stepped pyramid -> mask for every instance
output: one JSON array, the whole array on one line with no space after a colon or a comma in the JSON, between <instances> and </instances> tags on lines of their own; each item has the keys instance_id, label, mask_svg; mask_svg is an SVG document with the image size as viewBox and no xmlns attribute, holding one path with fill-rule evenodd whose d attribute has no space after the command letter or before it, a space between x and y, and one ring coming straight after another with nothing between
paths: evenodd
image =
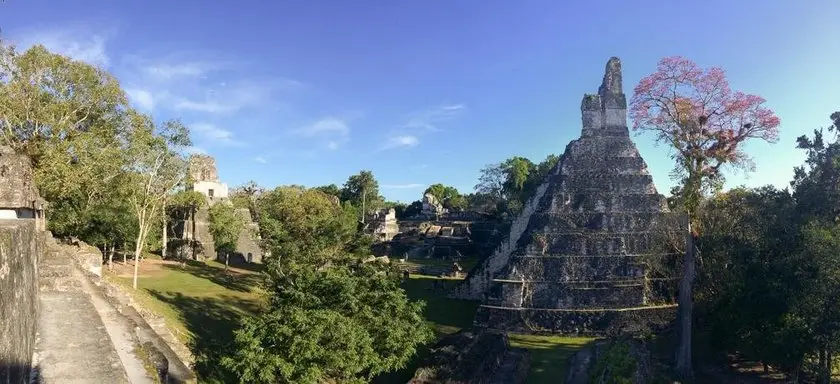
<instances>
[{"instance_id":1,"label":"stepped pyramid","mask_svg":"<svg viewBox=\"0 0 840 384\"><path fill-rule=\"evenodd\" d=\"M654 260L674 264L678 255L661 252L656 240L675 216L667 212L665 197L658 194L646 165L630 137L626 119L626 98L622 91L621 61L613 56L608 62L598 94L583 96L581 137L568 144L558 164L546 178L511 226L510 235L493 254L471 271L467 278L451 295L457 298L483 300L474 321L478 326L524 332L554 332L574 334L602 334L610 331L667 322L674 315L676 278L652 273L643 261Z\"/></svg>"}]
</instances>

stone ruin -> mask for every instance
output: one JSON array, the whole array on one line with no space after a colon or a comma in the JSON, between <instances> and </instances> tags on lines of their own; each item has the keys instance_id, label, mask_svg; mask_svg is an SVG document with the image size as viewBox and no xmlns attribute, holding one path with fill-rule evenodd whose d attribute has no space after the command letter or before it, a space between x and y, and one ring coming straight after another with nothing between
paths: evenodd
<instances>
[{"instance_id":1,"label":"stone ruin","mask_svg":"<svg viewBox=\"0 0 840 384\"><path fill-rule=\"evenodd\" d=\"M395 209L391 208L386 208L388 209L377 210L370 214L366 218L367 223L366 231L372 234L376 242L386 242L390 241L398 234L400 230L396 215Z\"/></svg>"},{"instance_id":2,"label":"stone ruin","mask_svg":"<svg viewBox=\"0 0 840 384\"><path fill-rule=\"evenodd\" d=\"M626 99L622 91L621 64L618 58L610 58L598 94L583 96L581 137L569 143L558 164L546 178L511 226L509 237L486 259L474 269L451 295L457 298L483 300L474 320L477 326L526 332L557 332L571 334L602 334L609 331L663 323L673 317L676 280L673 276L654 275L646 266L645 260L675 261L676 255L659 251L655 240L674 214L668 214L664 196L658 194L646 165L630 137L626 121Z\"/></svg>"},{"instance_id":3,"label":"stone ruin","mask_svg":"<svg viewBox=\"0 0 840 384\"><path fill-rule=\"evenodd\" d=\"M0 219L35 219L36 229L42 231L46 230L45 207L46 203L40 196L34 183L32 171L29 158L25 155L15 154L11 147L0 146L0 179L2 183L0 187Z\"/></svg>"},{"instance_id":4,"label":"stone ruin","mask_svg":"<svg viewBox=\"0 0 840 384\"><path fill-rule=\"evenodd\" d=\"M228 186L219 180L215 159L207 155L192 155L189 160L190 185L186 189L200 192L206 197L208 204L199 209L187 219L180 222L171 223L172 239L169 243L167 253L181 258L202 259L217 259L224 263L223 256L216 253L214 248L213 237L209 229L209 206L215 204L231 204L228 194ZM259 228L248 209L241 208L236 210L236 215L243 219L245 225L237 241L236 249L231 260L237 262L262 263L263 253L259 245Z\"/></svg>"},{"instance_id":5,"label":"stone ruin","mask_svg":"<svg viewBox=\"0 0 840 384\"><path fill-rule=\"evenodd\" d=\"M437 218L441 216L446 214L448 210L444 208L442 203L431 193L425 193L422 200L422 204L421 215L430 218Z\"/></svg>"}]
</instances>

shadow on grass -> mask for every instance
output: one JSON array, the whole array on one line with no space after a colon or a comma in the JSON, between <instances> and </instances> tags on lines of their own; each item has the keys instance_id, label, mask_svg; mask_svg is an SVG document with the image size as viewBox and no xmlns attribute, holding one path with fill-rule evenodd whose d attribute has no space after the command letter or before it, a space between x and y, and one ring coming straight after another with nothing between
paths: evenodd
<instances>
[{"instance_id":1,"label":"shadow on grass","mask_svg":"<svg viewBox=\"0 0 840 384\"><path fill-rule=\"evenodd\" d=\"M457 332L462 328L471 327L479 303L475 301L450 299L444 296L461 280L453 280L419 277L415 276L403 282L402 286L408 297L414 300L420 299L426 302L424 316L428 322L432 323L438 339L445 335ZM376 377L373 381L374 384L389 384L394 383L404 384L412 378L418 366L429 354L429 348L438 341L434 340L428 345L418 347L416 354L407 364L405 368Z\"/></svg>"},{"instance_id":2,"label":"shadow on grass","mask_svg":"<svg viewBox=\"0 0 840 384\"><path fill-rule=\"evenodd\" d=\"M196 277L210 281L227 289L240 292L251 292L253 287L258 286L262 278L262 274L247 274L230 271L226 274L223 269L215 267L199 261L188 261L185 265L175 264L167 264L163 265L164 269L181 272L188 273Z\"/></svg>"},{"instance_id":3,"label":"shadow on grass","mask_svg":"<svg viewBox=\"0 0 840 384\"><path fill-rule=\"evenodd\" d=\"M165 303L176 309L185 327L192 335L188 346L195 357L194 369L201 383L223 383L238 382L237 377L219 365L221 358L227 353L233 340L233 331L238 328L244 316L248 316L257 312L260 308L256 303L231 295L221 295L213 297L194 297L186 296L178 292L163 292L155 290L149 290L150 294L158 300Z\"/></svg>"}]
</instances>

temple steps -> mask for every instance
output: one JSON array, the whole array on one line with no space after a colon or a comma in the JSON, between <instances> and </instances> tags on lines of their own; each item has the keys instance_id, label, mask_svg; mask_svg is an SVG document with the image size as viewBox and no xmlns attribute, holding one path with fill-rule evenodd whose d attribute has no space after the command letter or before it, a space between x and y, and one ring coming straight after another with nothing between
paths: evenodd
<instances>
[{"instance_id":1,"label":"temple steps","mask_svg":"<svg viewBox=\"0 0 840 384\"><path fill-rule=\"evenodd\" d=\"M611 193L607 194L593 193L580 193L570 194L563 192L552 195L550 212L567 212L572 211L605 212L617 211L628 212L661 212L662 208L665 203L665 199L660 195L648 193Z\"/></svg>"},{"instance_id":2,"label":"temple steps","mask_svg":"<svg viewBox=\"0 0 840 384\"><path fill-rule=\"evenodd\" d=\"M677 223L681 215L674 213L650 212L617 211L607 212L549 212L536 213L531 219L530 224L532 228L552 228L557 231L594 230L625 232L639 232L659 230L662 226L675 227L671 223Z\"/></svg>"},{"instance_id":3,"label":"temple steps","mask_svg":"<svg viewBox=\"0 0 840 384\"><path fill-rule=\"evenodd\" d=\"M515 311L531 311L554 312L564 312L585 313L589 312L593 313L612 312L624 312L641 311L659 309L666 309L677 308L679 304L659 304L661 305L638 306L639 307L623 308L552 308L510 307L487 305L480 305L481 308L497 309Z\"/></svg>"}]
</instances>

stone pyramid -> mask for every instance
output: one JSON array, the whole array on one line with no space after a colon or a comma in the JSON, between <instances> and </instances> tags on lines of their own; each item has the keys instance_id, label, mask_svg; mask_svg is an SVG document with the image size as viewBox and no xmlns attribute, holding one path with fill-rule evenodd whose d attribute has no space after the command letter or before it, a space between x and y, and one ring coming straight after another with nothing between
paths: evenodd
<instances>
[{"instance_id":1,"label":"stone pyramid","mask_svg":"<svg viewBox=\"0 0 840 384\"><path fill-rule=\"evenodd\" d=\"M674 294L676 278L651 276L644 260L674 261L677 255L660 252L656 243L663 224L669 220L664 196L658 194L646 164L630 137L626 119L626 98L622 91L621 61L613 56L608 62L598 94L584 96L582 103L582 136L568 144L556 167L546 178L512 224L509 236L492 255L471 271L464 282L452 293L453 297L483 301L474 320L477 326L525 332L552 332L574 334L602 334L611 330L665 322L675 313Z\"/></svg>"}]
</instances>

